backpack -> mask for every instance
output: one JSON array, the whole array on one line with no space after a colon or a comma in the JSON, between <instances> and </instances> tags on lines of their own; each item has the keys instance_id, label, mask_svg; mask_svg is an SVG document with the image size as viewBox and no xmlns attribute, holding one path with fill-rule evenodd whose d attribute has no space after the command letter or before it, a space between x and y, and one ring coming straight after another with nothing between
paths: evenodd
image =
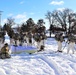
<instances>
[{"instance_id":1,"label":"backpack","mask_svg":"<svg viewBox=\"0 0 76 75\"><path fill-rule=\"evenodd\" d=\"M36 33L34 36L35 41L38 41L36 42L41 41L41 37L39 33Z\"/></svg>"},{"instance_id":2,"label":"backpack","mask_svg":"<svg viewBox=\"0 0 76 75\"><path fill-rule=\"evenodd\" d=\"M76 37L72 35L71 34L68 38L69 41L71 42L75 42L76 41Z\"/></svg>"},{"instance_id":3,"label":"backpack","mask_svg":"<svg viewBox=\"0 0 76 75\"><path fill-rule=\"evenodd\" d=\"M60 39L60 35L58 34L57 35L56 33L55 38L58 42Z\"/></svg>"}]
</instances>

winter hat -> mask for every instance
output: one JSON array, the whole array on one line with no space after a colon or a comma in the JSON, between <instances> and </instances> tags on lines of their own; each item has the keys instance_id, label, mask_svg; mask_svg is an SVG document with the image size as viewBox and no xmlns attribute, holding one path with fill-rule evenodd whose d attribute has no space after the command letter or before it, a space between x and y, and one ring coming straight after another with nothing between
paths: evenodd
<instances>
[{"instance_id":1,"label":"winter hat","mask_svg":"<svg viewBox=\"0 0 76 75\"><path fill-rule=\"evenodd\" d=\"M8 43L5 43L4 46L8 46Z\"/></svg>"}]
</instances>

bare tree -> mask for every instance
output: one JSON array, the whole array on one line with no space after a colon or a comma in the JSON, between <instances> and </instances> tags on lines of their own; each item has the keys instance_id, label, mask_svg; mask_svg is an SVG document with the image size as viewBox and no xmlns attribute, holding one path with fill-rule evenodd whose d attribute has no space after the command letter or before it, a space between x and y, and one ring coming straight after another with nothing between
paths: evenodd
<instances>
[{"instance_id":1,"label":"bare tree","mask_svg":"<svg viewBox=\"0 0 76 75\"><path fill-rule=\"evenodd\" d=\"M26 22L27 25L32 26L35 24L33 19L31 18L29 18Z\"/></svg>"},{"instance_id":2,"label":"bare tree","mask_svg":"<svg viewBox=\"0 0 76 75\"><path fill-rule=\"evenodd\" d=\"M44 34L45 36L46 27L44 25L45 23L43 19L39 19L37 23L38 29L37 27L37 32L41 34Z\"/></svg>"},{"instance_id":3,"label":"bare tree","mask_svg":"<svg viewBox=\"0 0 76 75\"><path fill-rule=\"evenodd\" d=\"M46 19L48 19L50 26L51 24L51 12L49 11L48 10L45 16L46 16Z\"/></svg>"},{"instance_id":4,"label":"bare tree","mask_svg":"<svg viewBox=\"0 0 76 75\"><path fill-rule=\"evenodd\" d=\"M72 23L72 22L76 17L76 15L73 11L73 10L66 8L68 9L64 9L63 11L58 10L54 10L52 16L53 14L53 16L57 22L56 25L58 23L59 26L62 26L60 27L66 31L67 31L67 29L70 31Z\"/></svg>"},{"instance_id":5,"label":"bare tree","mask_svg":"<svg viewBox=\"0 0 76 75\"><path fill-rule=\"evenodd\" d=\"M53 30L53 27L54 19L51 12L49 11L47 11L46 15L45 15L47 20L49 21L49 27L50 25L49 29L50 33L50 38L51 36L51 34Z\"/></svg>"},{"instance_id":6,"label":"bare tree","mask_svg":"<svg viewBox=\"0 0 76 75\"><path fill-rule=\"evenodd\" d=\"M35 24L33 19L31 18L29 18L26 22L27 27L29 31L31 31Z\"/></svg>"},{"instance_id":7,"label":"bare tree","mask_svg":"<svg viewBox=\"0 0 76 75\"><path fill-rule=\"evenodd\" d=\"M10 27L15 24L14 20L15 22L15 19L11 17L10 17L8 18L7 19L7 23Z\"/></svg>"},{"instance_id":8,"label":"bare tree","mask_svg":"<svg viewBox=\"0 0 76 75\"><path fill-rule=\"evenodd\" d=\"M44 25L45 23L43 19L39 19L37 23L39 27Z\"/></svg>"},{"instance_id":9,"label":"bare tree","mask_svg":"<svg viewBox=\"0 0 76 75\"><path fill-rule=\"evenodd\" d=\"M58 30L63 31L67 32L66 33L71 31L72 29L72 27L76 27L75 26L76 25L71 23L75 20L76 20L76 13L72 10L67 8L65 9L61 10L63 11L58 10L54 10L53 12L48 11L46 15L45 14L46 18L47 19L48 19L50 26L49 30L50 32L50 36L51 38L51 33L55 32L55 30L60 31ZM74 29L75 28L73 28L73 29ZM74 25L74 26L73 26L73 25Z\"/></svg>"}]
</instances>

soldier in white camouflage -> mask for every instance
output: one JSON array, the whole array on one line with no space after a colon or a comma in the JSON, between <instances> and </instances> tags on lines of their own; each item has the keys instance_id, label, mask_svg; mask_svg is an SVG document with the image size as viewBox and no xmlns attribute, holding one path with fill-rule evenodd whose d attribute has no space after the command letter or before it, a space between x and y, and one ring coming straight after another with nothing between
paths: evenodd
<instances>
[{"instance_id":1,"label":"soldier in white camouflage","mask_svg":"<svg viewBox=\"0 0 76 75\"><path fill-rule=\"evenodd\" d=\"M57 40L58 47L57 51L60 52L62 52L62 42L64 41L63 34L64 33L57 33L55 36L56 42Z\"/></svg>"},{"instance_id":2,"label":"soldier in white camouflage","mask_svg":"<svg viewBox=\"0 0 76 75\"><path fill-rule=\"evenodd\" d=\"M73 54L74 54L75 47L74 49L75 45L75 38L73 34L68 34L68 45L67 52L68 54L71 49Z\"/></svg>"}]
</instances>

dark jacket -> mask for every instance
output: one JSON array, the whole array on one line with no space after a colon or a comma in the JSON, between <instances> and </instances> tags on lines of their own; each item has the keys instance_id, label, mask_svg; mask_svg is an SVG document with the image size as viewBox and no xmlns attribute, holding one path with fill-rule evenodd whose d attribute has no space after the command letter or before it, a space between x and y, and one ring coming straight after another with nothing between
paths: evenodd
<instances>
[{"instance_id":1,"label":"dark jacket","mask_svg":"<svg viewBox=\"0 0 76 75\"><path fill-rule=\"evenodd\" d=\"M72 36L74 35L69 35L68 38L69 44L71 42L75 42L76 41L76 37Z\"/></svg>"},{"instance_id":2,"label":"dark jacket","mask_svg":"<svg viewBox=\"0 0 76 75\"><path fill-rule=\"evenodd\" d=\"M62 33L58 33L55 35L55 39L58 41L63 42L64 40L63 34Z\"/></svg>"},{"instance_id":3,"label":"dark jacket","mask_svg":"<svg viewBox=\"0 0 76 75\"><path fill-rule=\"evenodd\" d=\"M9 49L8 45L4 45L1 49L0 53L0 57L1 59L10 58L11 56L9 54Z\"/></svg>"}]
</instances>

